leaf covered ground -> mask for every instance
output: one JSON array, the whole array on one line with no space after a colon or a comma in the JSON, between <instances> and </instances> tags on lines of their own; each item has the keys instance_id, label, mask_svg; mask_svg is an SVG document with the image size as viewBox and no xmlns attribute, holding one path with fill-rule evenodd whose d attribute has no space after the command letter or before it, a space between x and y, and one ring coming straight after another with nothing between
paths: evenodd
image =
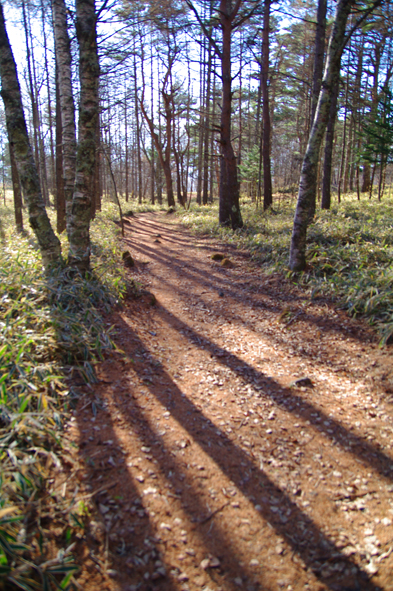
<instances>
[{"instance_id":1,"label":"leaf covered ground","mask_svg":"<svg viewBox=\"0 0 393 591\"><path fill-rule=\"evenodd\" d=\"M58 472L53 486L64 495L86 503L77 537L76 555L82 568L78 581L79 588L124 591L252 591L393 590L393 482L392 427L393 381L391 347L379 348L377 335L368 325L334 306L324 291L287 281L279 271L265 273L260 261L251 258L248 244L221 242L211 235L193 235L172 218L155 212L129 217L124 245L136 261L129 275L148 289L140 299L126 299L122 308L107 315L104 322L115 327L115 347L97 367L97 384L76 384L82 393L76 410L67 425L64 443L69 468ZM211 259L220 253L227 262Z\"/></svg>"}]
</instances>

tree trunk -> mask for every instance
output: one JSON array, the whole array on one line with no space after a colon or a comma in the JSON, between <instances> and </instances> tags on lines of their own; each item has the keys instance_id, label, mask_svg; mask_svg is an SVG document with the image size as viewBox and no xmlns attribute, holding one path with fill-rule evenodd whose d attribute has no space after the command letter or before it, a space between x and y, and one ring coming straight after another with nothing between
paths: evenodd
<instances>
[{"instance_id":1,"label":"tree trunk","mask_svg":"<svg viewBox=\"0 0 393 591\"><path fill-rule=\"evenodd\" d=\"M331 205L331 183L332 163L334 139L334 133L337 111L337 103L339 87L339 79L337 82L333 90L329 113L329 118L326 131L324 157L322 190L321 209L330 209Z\"/></svg>"},{"instance_id":2,"label":"tree trunk","mask_svg":"<svg viewBox=\"0 0 393 591\"><path fill-rule=\"evenodd\" d=\"M205 113L203 135L204 133L203 166L203 178L202 199L202 203L207 206L208 202L208 195L209 173L209 138L210 116L211 74L212 76L212 53L210 41L209 40L208 49L208 60L206 77L207 81Z\"/></svg>"},{"instance_id":3,"label":"tree trunk","mask_svg":"<svg viewBox=\"0 0 393 591\"><path fill-rule=\"evenodd\" d=\"M214 161L215 157L214 140L214 134L215 133L211 132L210 137L210 178L209 195L209 199L210 203L213 203L214 197ZM214 126L215 124L215 119L216 97L216 78L213 74L213 91L212 98L213 102L212 109L211 125ZM213 73L215 70L215 55L213 61Z\"/></svg>"},{"instance_id":4,"label":"tree trunk","mask_svg":"<svg viewBox=\"0 0 393 591\"><path fill-rule=\"evenodd\" d=\"M238 109L238 145L237 162L239 167L242 163L242 135L243 131L242 127L243 119L242 107L243 95L243 78L242 74L243 62L243 45L244 43L242 35L240 38L239 57L239 86Z\"/></svg>"},{"instance_id":5,"label":"tree trunk","mask_svg":"<svg viewBox=\"0 0 393 591\"><path fill-rule=\"evenodd\" d=\"M136 37L134 43L133 67L134 87L134 107L135 111L136 133L137 166L138 174L138 203L141 204L142 202L142 171L141 148L141 138L139 117L138 98L137 76L136 51ZM143 56L142 58L142 64L143 62Z\"/></svg>"},{"instance_id":6,"label":"tree trunk","mask_svg":"<svg viewBox=\"0 0 393 591\"><path fill-rule=\"evenodd\" d=\"M289 266L292 271L302 271L306 265L306 241L310 210L316 191L317 168L320 148L328 120L333 90L339 76L341 57L344 43L346 24L353 0L338 0L329 46L324 76L315 116L303 162L292 236Z\"/></svg>"},{"instance_id":7,"label":"tree trunk","mask_svg":"<svg viewBox=\"0 0 393 591\"><path fill-rule=\"evenodd\" d=\"M75 181L76 147L75 110L72 88L71 57L70 42L67 29L67 11L64 0L52 0L56 60L58 71L59 97L60 97L62 130L62 142L63 170L65 205L68 238L70 230L68 224L71 217L72 203Z\"/></svg>"},{"instance_id":8,"label":"tree trunk","mask_svg":"<svg viewBox=\"0 0 393 591\"><path fill-rule=\"evenodd\" d=\"M32 108L34 135L36 164L40 180L43 199L45 204L49 205L49 196L47 180L45 151L42 131L41 128L41 115L39 107L39 85L37 81L36 64L33 47L33 39L30 20L30 13L26 12L25 2L23 0L22 5L22 10L25 33L27 56L29 86Z\"/></svg>"},{"instance_id":9,"label":"tree trunk","mask_svg":"<svg viewBox=\"0 0 393 591\"><path fill-rule=\"evenodd\" d=\"M90 262L90 238L89 231L91 212L92 193L94 189L94 176L96 153L96 134L99 105L98 91L99 69L96 34L96 20L94 0L76 0L76 27L79 50L80 103L79 114L79 137L76 161L75 187L69 224L69 238L70 242L69 259L69 264L77 268L83 273L89 270Z\"/></svg>"},{"instance_id":10,"label":"tree trunk","mask_svg":"<svg viewBox=\"0 0 393 591\"><path fill-rule=\"evenodd\" d=\"M91 219L94 219L97 211L101 211L101 194L100 173L100 169L102 165L101 135L101 131L100 118L98 114L96 122L96 140L95 138L96 146L96 153L94 170L93 177L92 204L91 202Z\"/></svg>"},{"instance_id":11,"label":"tree trunk","mask_svg":"<svg viewBox=\"0 0 393 591\"><path fill-rule=\"evenodd\" d=\"M170 117L168 120L168 107L165 107L166 115L166 122L167 136L166 138L167 144L164 151L157 134L154 129L154 124L147 113L142 100L140 104L142 113L148 125L150 133L154 141L159 158L160 163L164 174L166 185L168 207L175 207L170 157L171 153L171 126ZM164 103L168 101L170 102L170 96L163 93ZM158 183L158 198L160 194L160 183Z\"/></svg>"},{"instance_id":12,"label":"tree trunk","mask_svg":"<svg viewBox=\"0 0 393 591\"><path fill-rule=\"evenodd\" d=\"M349 123L348 136L347 147L345 155L345 160L343 182L343 191L344 195L348 193L350 182L351 171L352 165L352 156L353 134L353 119L350 115Z\"/></svg>"},{"instance_id":13,"label":"tree trunk","mask_svg":"<svg viewBox=\"0 0 393 591\"><path fill-rule=\"evenodd\" d=\"M154 140L151 136L151 168L150 172L151 180L150 190L151 202L153 206L155 203L155 151ZM150 69L151 98L151 119L154 126L154 78L153 71L154 73L153 62L153 52L151 52Z\"/></svg>"},{"instance_id":14,"label":"tree trunk","mask_svg":"<svg viewBox=\"0 0 393 591\"><path fill-rule=\"evenodd\" d=\"M172 140L173 140L172 133L172 119L173 115L172 104L172 92L168 94L163 89L162 94L163 99L166 125L166 144L164 154L164 160L162 161L162 165L166 182L167 198L168 207L175 207L175 202L173 190L173 184L171 166Z\"/></svg>"},{"instance_id":15,"label":"tree trunk","mask_svg":"<svg viewBox=\"0 0 393 591\"><path fill-rule=\"evenodd\" d=\"M271 136L271 127L269 103L269 90L268 86L269 70L269 39L270 17L270 0L265 0L264 5L263 33L262 52L262 68L261 72L263 107L262 105L263 115L263 130L262 149L263 171L264 201L264 210L267 210L273 204L272 189L270 152Z\"/></svg>"},{"instance_id":16,"label":"tree trunk","mask_svg":"<svg viewBox=\"0 0 393 591\"><path fill-rule=\"evenodd\" d=\"M222 30L222 49L221 62L222 84L222 102L220 135L221 151L220 183L219 196L219 221L221 225L227 225L231 224L233 230L243 227L243 223L240 210L239 195L239 185L237 173L237 164L231 140L231 117L232 95L231 84L232 86L231 65L231 46L232 20L236 17L231 10L231 2L228 0L221 0L220 5L220 19Z\"/></svg>"},{"instance_id":17,"label":"tree trunk","mask_svg":"<svg viewBox=\"0 0 393 591\"><path fill-rule=\"evenodd\" d=\"M205 66L206 44L206 39L204 36L200 51L200 69L199 73L200 79L200 109L199 124L198 147L197 181L196 194L196 201L199 206L202 202L202 185L203 163L203 143L205 119L205 82L206 70Z\"/></svg>"},{"instance_id":18,"label":"tree trunk","mask_svg":"<svg viewBox=\"0 0 393 591\"><path fill-rule=\"evenodd\" d=\"M314 69L313 74L312 100L311 123L311 126L314 118L322 82L325 47L326 22L327 4L327 0L318 0L317 19L315 37Z\"/></svg>"},{"instance_id":19,"label":"tree trunk","mask_svg":"<svg viewBox=\"0 0 393 591\"><path fill-rule=\"evenodd\" d=\"M53 135L52 99L51 94L50 76L49 72L48 55L47 39L45 23L45 9L43 0L41 0L41 13L44 49L45 79L46 77L47 97L48 120L49 134L50 156L50 191L54 195L54 200L56 203L55 164L55 155Z\"/></svg>"},{"instance_id":20,"label":"tree trunk","mask_svg":"<svg viewBox=\"0 0 393 591\"><path fill-rule=\"evenodd\" d=\"M363 116L361 105L361 92L362 84L363 64L364 42L364 36L361 35L358 48L357 65L354 94L353 99L353 105L354 135L356 139L354 145L354 151L360 153L362 140L361 131ZM354 165L356 181L356 185L357 199L360 200L360 169L359 160Z\"/></svg>"},{"instance_id":21,"label":"tree trunk","mask_svg":"<svg viewBox=\"0 0 393 591\"><path fill-rule=\"evenodd\" d=\"M129 159L128 136L128 125L127 102L127 92L126 90L124 100L124 115L125 137L125 199L127 203L129 200Z\"/></svg>"},{"instance_id":22,"label":"tree trunk","mask_svg":"<svg viewBox=\"0 0 393 591\"><path fill-rule=\"evenodd\" d=\"M371 176L369 191L369 198L371 201L372 197L374 184L374 181L377 163L373 164Z\"/></svg>"},{"instance_id":23,"label":"tree trunk","mask_svg":"<svg viewBox=\"0 0 393 591\"><path fill-rule=\"evenodd\" d=\"M0 4L0 74L2 87L1 94L4 102L9 143L14 152L20 180L28 206L29 216L29 221L38 241L43 261L46 268L49 264L59 262L61 258L61 250L60 243L51 226L42 197L37 169L35 165L33 155L29 141L25 119L23 111L21 95L15 63L6 30L2 4Z\"/></svg>"},{"instance_id":24,"label":"tree trunk","mask_svg":"<svg viewBox=\"0 0 393 591\"><path fill-rule=\"evenodd\" d=\"M327 0L318 0L317 16L317 20L315 36L315 48L314 61L313 82L312 93L311 116L311 127L313 122L314 118L322 82L325 47L326 22L327 4ZM310 210L310 221L314 218L316 209L316 195L315 193Z\"/></svg>"},{"instance_id":25,"label":"tree trunk","mask_svg":"<svg viewBox=\"0 0 393 591\"><path fill-rule=\"evenodd\" d=\"M366 192L366 193L370 191L371 178L370 169L370 164L366 161L363 166L363 178L361 192Z\"/></svg>"},{"instance_id":26,"label":"tree trunk","mask_svg":"<svg viewBox=\"0 0 393 591\"><path fill-rule=\"evenodd\" d=\"M30 44L26 8L25 1L22 1L22 10L24 31L25 37L28 80L28 85L30 97L32 113L34 149L34 154L35 162L38 172L39 166L39 159L38 136L38 112L33 81L31 63Z\"/></svg>"},{"instance_id":27,"label":"tree trunk","mask_svg":"<svg viewBox=\"0 0 393 591\"><path fill-rule=\"evenodd\" d=\"M344 114L343 138L341 149L341 157L339 173L339 177L337 195L338 203L342 202L341 201L341 187L343 182L343 178L345 171L345 156L347 145L347 124L348 102L349 78L349 59L348 57L347 72L345 88Z\"/></svg>"},{"instance_id":28,"label":"tree trunk","mask_svg":"<svg viewBox=\"0 0 393 591\"><path fill-rule=\"evenodd\" d=\"M162 86L159 95L159 110L158 133L156 133L154 122L147 112L144 102L144 84L142 87L142 97L139 103L142 113L147 125L157 151L160 163L164 174L166 185L168 207L175 207L171 163L172 148L174 144L173 123L174 115L174 111L172 107L174 103L173 93L175 92L172 86L171 79L171 70L173 63L170 58L167 68L167 71L163 79ZM162 111L161 106L161 99L162 97L165 123L165 145L161 140L161 125L160 116ZM158 194L159 204L161 201L161 188L158 182ZM170 86L170 92L166 93L166 88L169 82ZM156 171L159 173L159 166Z\"/></svg>"},{"instance_id":29,"label":"tree trunk","mask_svg":"<svg viewBox=\"0 0 393 591\"><path fill-rule=\"evenodd\" d=\"M66 229L66 208L63 173L63 145L62 132L63 134L60 99L59 80L59 75L57 63L56 64L56 182L55 203L57 218L57 230L59 234Z\"/></svg>"},{"instance_id":30,"label":"tree trunk","mask_svg":"<svg viewBox=\"0 0 393 591\"><path fill-rule=\"evenodd\" d=\"M14 206L15 222L18 233L23 231L23 216L22 211L23 207L22 198L21 187L13 147L11 143L9 143L10 160L11 166L12 183L13 187Z\"/></svg>"}]
</instances>

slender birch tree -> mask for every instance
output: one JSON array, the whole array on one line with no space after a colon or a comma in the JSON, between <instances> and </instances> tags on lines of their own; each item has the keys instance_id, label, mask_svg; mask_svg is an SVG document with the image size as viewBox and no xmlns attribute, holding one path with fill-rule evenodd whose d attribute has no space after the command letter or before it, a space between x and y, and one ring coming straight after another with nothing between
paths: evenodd
<instances>
[{"instance_id":1,"label":"slender birch tree","mask_svg":"<svg viewBox=\"0 0 393 591\"><path fill-rule=\"evenodd\" d=\"M61 250L60 243L52 228L47 214L42 196L37 168L29 140L15 62L6 30L3 8L0 2L0 75L2 87L1 94L4 102L9 143L14 154L20 180L28 207L29 221L37 239L40 249L44 266L47 267L51 264L59 262L61 258Z\"/></svg>"},{"instance_id":2,"label":"slender birch tree","mask_svg":"<svg viewBox=\"0 0 393 591\"><path fill-rule=\"evenodd\" d=\"M67 10L64 0L52 0L53 21L54 27L55 49L58 79L58 85L61 113L62 162L65 202L66 219L68 223L71 218L72 204L75 180L76 150L75 110L72 85L71 58L70 40L68 35ZM70 231L68 228L67 232L69 236Z\"/></svg>"},{"instance_id":3,"label":"slender birch tree","mask_svg":"<svg viewBox=\"0 0 393 591\"><path fill-rule=\"evenodd\" d=\"M75 186L68 223L68 231L70 247L68 261L70 265L76 267L83 273L89 270L90 262L90 236L89 232L91 216L92 197L94 189L94 173L95 169L97 137L96 132L99 113L99 97L98 93L99 67L97 47L95 0L76 0L76 27L79 51L80 104L79 109L79 128L75 175Z\"/></svg>"}]
</instances>

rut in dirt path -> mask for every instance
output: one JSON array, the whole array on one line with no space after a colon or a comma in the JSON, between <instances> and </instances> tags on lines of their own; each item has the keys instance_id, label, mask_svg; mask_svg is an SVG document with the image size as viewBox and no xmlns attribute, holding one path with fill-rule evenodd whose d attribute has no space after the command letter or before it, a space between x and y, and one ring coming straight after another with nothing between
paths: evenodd
<instances>
[{"instance_id":1,"label":"rut in dirt path","mask_svg":"<svg viewBox=\"0 0 393 591\"><path fill-rule=\"evenodd\" d=\"M246 255L207 238L196 238L161 214L141 214L132 219L124 243L138 263L132 275L153 293L158 303L151 307L150 296L128 304L107 321L116 325L115 341L125 354L114 353L101 364L95 394L101 410L95 418L89 405L79 412L70 436L77 440L89 487L104 489L96 496L97 516L88 535L86 555L105 563L99 588L130 591L219 590L332 590L381 589L393 591L392 416L390 392L391 354L377 349L370 330L322 301L312 302L309 295L276 276L265 276ZM84 590L97 585L97 574L86 559L81 579ZM212 261L210 256L220 250L232 261L228 268Z\"/></svg>"}]
</instances>

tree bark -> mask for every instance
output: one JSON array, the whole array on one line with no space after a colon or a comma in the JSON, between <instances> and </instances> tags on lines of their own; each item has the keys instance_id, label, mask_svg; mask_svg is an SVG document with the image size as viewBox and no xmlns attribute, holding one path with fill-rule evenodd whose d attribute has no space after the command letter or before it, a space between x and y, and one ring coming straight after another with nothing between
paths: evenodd
<instances>
[{"instance_id":1,"label":"tree bark","mask_svg":"<svg viewBox=\"0 0 393 591\"><path fill-rule=\"evenodd\" d=\"M328 120L333 90L339 76L341 57L344 46L345 33L347 20L354 0L338 0L332 31L330 38L325 70L315 116L303 162L301 175L291 243L289 266L292 271L299 271L304 270L306 263L306 242L310 211L313 199L316 192L317 168L320 148Z\"/></svg>"},{"instance_id":2,"label":"tree bark","mask_svg":"<svg viewBox=\"0 0 393 591\"><path fill-rule=\"evenodd\" d=\"M136 38L134 39L133 60L133 66L134 88L134 101L136 132L136 148L137 152L138 186L138 203L141 204L142 202L142 170L141 147L141 134L139 118L138 96L137 77L138 77L136 59ZM142 65L144 60L142 55Z\"/></svg>"},{"instance_id":3,"label":"tree bark","mask_svg":"<svg viewBox=\"0 0 393 591\"><path fill-rule=\"evenodd\" d=\"M14 206L15 222L18 233L23 231L23 216L22 211L23 207L21 187L13 147L11 143L9 143L10 160L11 166L12 183L13 187Z\"/></svg>"},{"instance_id":4,"label":"tree bark","mask_svg":"<svg viewBox=\"0 0 393 591\"><path fill-rule=\"evenodd\" d=\"M341 203L341 189L345 172L345 154L347 146L347 125L348 103L349 81L349 62L350 58L348 58L347 71L345 86L344 114L343 137L342 141L341 154L341 159L340 164L338 185L337 196L338 203Z\"/></svg>"},{"instance_id":5,"label":"tree bark","mask_svg":"<svg viewBox=\"0 0 393 591\"><path fill-rule=\"evenodd\" d=\"M273 201L272 192L271 165L270 155L271 135L271 125L269 103L269 90L268 86L269 70L269 40L270 18L270 0L265 0L264 5L263 31L262 52L261 79L263 106L262 104L263 115L262 156L263 165L264 209L265 210L272 206Z\"/></svg>"},{"instance_id":6,"label":"tree bark","mask_svg":"<svg viewBox=\"0 0 393 591\"><path fill-rule=\"evenodd\" d=\"M327 4L327 0L318 0L317 15L317 19L315 37L314 72L313 73L312 101L311 124L312 124L315 114L322 82L325 47L326 22Z\"/></svg>"},{"instance_id":7,"label":"tree bark","mask_svg":"<svg viewBox=\"0 0 393 591\"><path fill-rule=\"evenodd\" d=\"M156 204L155 203L155 177L156 173L155 168L155 149L154 140L151 136L151 168L150 173L151 177L150 182L150 197L152 205ZM154 125L154 81L153 52L151 52L150 69L150 74L151 96L151 119Z\"/></svg>"},{"instance_id":8,"label":"tree bark","mask_svg":"<svg viewBox=\"0 0 393 591\"><path fill-rule=\"evenodd\" d=\"M315 48L314 61L313 82L312 93L311 116L311 127L313 122L314 118L322 82L325 47L326 22L327 4L327 0L318 0L317 16L317 20L315 36ZM316 207L316 194L315 192L310 211L310 221L314 218Z\"/></svg>"},{"instance_id":9,"label":"tree bark","mask_svg":"<svg viewBox=\"0 0 393 591\"><path fill-rule=\"evenodd\" d=\"M39 158L38 135L38 111L32 72L29 33L25 1L23 0L22 5L23 24L25 37L28 80L28 84L32 113L33 130L34 152L35 163L38 171L39 167Z\"/></svg>"},{"instance_id":10,"label":"tree bark","mask_svg":"<svg viewBox=\"0 0 393 591\"><path fill-rule=\"evenodd\" d=\"M230 0L221 0L220 5L220 20L222 31L222 45L221 64L222 86L222 103L220 133L221 157L219 199L219 223L224 226L231 225L233 230L243 227L239 199L240 194L237 170L237 163L232 144L231 139L232 82L231 69L231 45L232 23L236 16L232 9Z\"/></svg>"},{"instance_id":11,"label":"tree bark","mask_svg":"<svg viewBox=\"0 0 393 591\"><path fill-rule=\"evenodd\" d=\"M322 195L321 204L321 208L328 210L331 206L331 183L332 163L335 125L337 112L337 103L339 87L339 79L337 82L333 90L329 113L329 117L326 131L323 170Z\"/></svg>"},{"instance_id":12,"label":"tree bark","mask_svg":"<svg viewBox=\"0 0 393 591\"><path fill-rule=\"evenodd\" d=\"M53 135L52 99L51 93L50 76L48 58L48 54L47 39L45 23L45 9L43 0L41 0L41 11L42 27L44 47L44 55L45 73L47 93L48 124L49 130L50 160L50 192L54 195L54 200L56 203L56 193L55 170L55 155Z\"/></svg>"},{"instance_id":13,"label":"tree bark","mask_svg":"<svg viewBox=\"0 0 393 591\"><path fill-rule=\"evenodd\" d=\"M91 213L92 194L94 190L94 175L96 155L96 133L99 110L98 84L99 76L99 67L97 51L96 26L96 17L94 0L76 0L76 27L79 50L80 103L79 112L79 131L78 146L76 158L75 187L69 221L69 235L70 247L68 260L70 265L76 267L83 273L89 270L90 262L90 237L89 232Z\"/></svg>"},{"instance_id":14,"label":"tree bark","mask_svg":"<svg viewBox=\"0 0 393 591\"><path fill-rule=\"evenodd\" d=\"M128 98L127 96L127 92L126 90L124 100L124 116L125 138L125 156L124 154L125 162L125 199L127 203L129 200L129 158L128 135L128 125L127 102Z\"/></svg>"},{"instance_id":15,"label":"tree bark","mask_svg":"<svg viewBox=\"0 0 393 591\"><path fill-rule=\"evenodd\" d=\"M61 109L62 131L63 178L64 186L65 204L68 238L70 230L68 224L71 217L72 202L75 182L76 146L75 109L72 88L71 59L70 41L67 29L67 11L64 0L52 0L56 59L58 69L59 93Z\"/></svg>"},{"instance_id":16,"label":"tree bark","mask_svg":"<svg viewBox=\"0 0 393 591\"><path fill-rule=\"evenodd\" d=\"M210 203L213 203L214 197L214 167L215 153L214 138L214 134L212 131L210 134L210 174L209 199ZM212 108L211 125L213 126L215 125L216 103L216 78L213 74L212 104ZM215 55L213 58L213 73L215 70Z\"/></svg>"},{"instance_id":17,"label":"tree bark","mask_svg":"<svg viewBox=\"0 0 393 591\"><path fill-rule=\"evenodd\" d=\"M28 137L16 67L6 30L2 4L0 4L0 74L2 86L1 94L4 102L9 143L14 152L20 180L28 206L29 220L38 242L45 267L53 263L59 262L61 258L61 250L60 243L51 226L42 197L38 174Z\"/></svg>"},{"instance_id":18,"label":"tree bark","mask_svg":"<svg viewBox=\"0 0 393 591\"><path fill-rule=\"evenodd\" d=\"M199 73L200 81L200 103L199 107L200 111L199 118L198 151L197 177L196 194L196 201L199 206L202 202L203 160L203 142L205 119L205 93L206 71L205 63L206 51L206 38L204 35L200 50L200 69Z\"/></svg>"},{"instance_id":19,"label":"tree bark","mask_svg":"<svg viewBox=\"0 0 393 591\"><path fill-rule=\"evenodd\" d=\"M209 39L208 48L208 59L206 76L207 80L205 113L203 134L204 134L203 163L203 176L202 199L202 203L207 206L208 202L209 169L209 143L210 113L211 87L212 69L212 52L210 40Z\"/></svg>"},{"instance_id":20,"label":"tree bark","mask_svg":"<svg viewBox=\"0 0 393 591\"><path fill-rule=\"evenodd\" d=\"M95 145L96 143L95 152L96 153L93 180L92 199L91 208L91 219L94 219L97 211L101 211L101 196L100 169L102 165L101 135L101 131L100 118L98 114L96 122L96 134Z\"/></svg>"},{"instance_id":21,"label":"tree bark","mask_svg":"<svg viewBox=\"0 0 393 591\"><path fill-rule=\"evenodd\" d=\"M58 67L56 62L56 158L56 182L55 203L57 218L57 232L60 233L66 229L66 210L63 171L63 145L62 132L63 134L62 123L61 108L60 99Z\"/></svg>"}]
</instances>

